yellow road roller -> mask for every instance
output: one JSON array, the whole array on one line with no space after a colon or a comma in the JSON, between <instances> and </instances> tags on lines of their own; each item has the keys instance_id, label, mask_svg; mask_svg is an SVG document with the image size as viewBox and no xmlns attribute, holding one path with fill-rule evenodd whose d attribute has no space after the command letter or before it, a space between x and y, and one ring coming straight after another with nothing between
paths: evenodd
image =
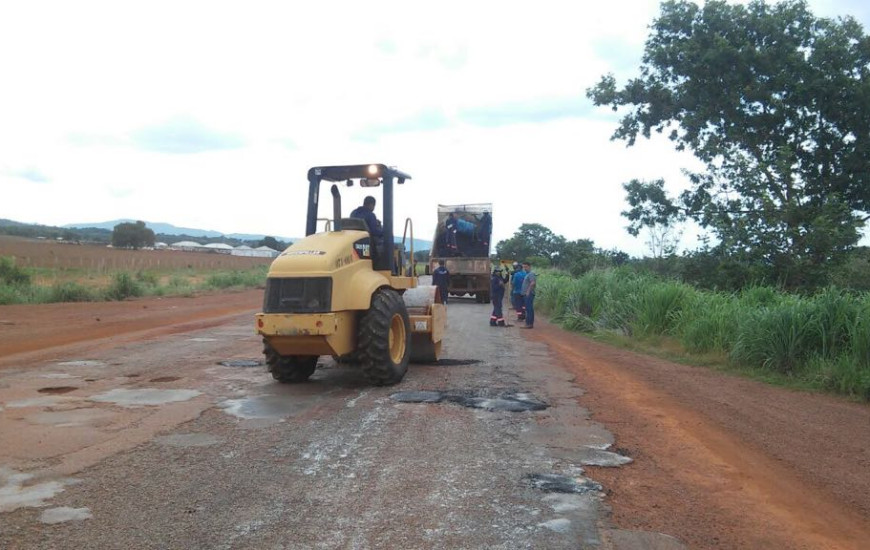
<instances>
[{"instance_id":1,"label":"yellow road roller","mask_svg":"<svg viewBox=\"0 0 870 550\"><path fill-rule=\"evenodd\" d=\"M315 371L319 357L328 355L343 363L357 365L374 385L391 385L403 380L410 362L435 362L439 358L446 320L446 309L433 286L421 286L405 254L405 242L410 228L411 259L413 255L413 223L407 219L401 244L395 243L393 218L394 185L406 183L412 176L384 164L312 167L308 172L309 186L305 237L292 244L273 261L268 272L262 312L255 315L256 330L263 338L266 363L273 378L283 383L299 383L307 380ZM360 208L350 216L343 217L339 186L358 186L381 191L383 226L370 227L377 216L360 215ZM322 182L331 182L332 218L318 218ZM323 231L317 232L318 222L323 223Z\"/></svg>"}]
</instances>

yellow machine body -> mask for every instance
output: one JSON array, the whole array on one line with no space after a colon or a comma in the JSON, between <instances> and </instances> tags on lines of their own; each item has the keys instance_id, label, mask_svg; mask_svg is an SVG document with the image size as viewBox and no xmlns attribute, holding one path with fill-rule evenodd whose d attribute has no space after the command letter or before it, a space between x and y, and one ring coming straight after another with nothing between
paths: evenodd
<instances>
[{"instance_id":1,"label":"yellow machine body","mask_svg":"<svg viewBox=\"0 0 870 550\"><path fill-rule=\"evenodd\" d=\"M381 288L391 288L403 294L405 290L417 288L417 276L392 275L389 271L374 271L367 249L369 236L367 232L356 230L341 230L313 234L289 246L272 264L268 273L263 312L256 315L256 330L280 355L322 355L343 356L353 352L357 346L358 322L360 314L370 308L373 293ZM329 281L329 304L321 304L310 312L298 313L270 312L270 285L287 284L304 284L305 280ZM443 336L446 313L444 305L424 302L420 304L411 304L408 308L413 343L424 338L436 344L439 351Z\"/></svg>"}]
</instances>

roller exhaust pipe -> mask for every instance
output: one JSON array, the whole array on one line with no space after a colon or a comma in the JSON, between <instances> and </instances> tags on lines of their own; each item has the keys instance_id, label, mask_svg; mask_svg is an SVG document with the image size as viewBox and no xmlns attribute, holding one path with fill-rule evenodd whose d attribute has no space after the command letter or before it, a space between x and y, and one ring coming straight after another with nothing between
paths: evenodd
<instances>
[{"instance_id":1,"label":"roller exhaust pipe","mask_svg":"<svg viewBox=\"0 0 870 550\"><path fill-rule=\"evenodd\" d=\"M341 222L341 197L337 185L333 184L331 187L331 192L333 199L333 231L342 231Z\"/></svg>"}]
</instances>

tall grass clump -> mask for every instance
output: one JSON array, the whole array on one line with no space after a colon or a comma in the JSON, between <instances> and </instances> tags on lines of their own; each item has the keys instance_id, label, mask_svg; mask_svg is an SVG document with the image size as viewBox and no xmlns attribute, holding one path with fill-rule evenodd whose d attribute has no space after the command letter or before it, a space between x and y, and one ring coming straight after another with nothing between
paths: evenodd
<instances>
[{"instance_id":1,"label":"tall grass clump","mask_svg":"<svg viewBox=\"0 0 870 550\"><path fill-rule=\"evenodd\" d=\"M814 341L810 343L815 347L820 355L826 358L832 358L840 355L848 350L851 332L859 319L861 307L860 302L856 297L835 288L828 288L808 299L808 304L811 309L812 323L810 336Z\"/></svg>"},{"instance_id":2,"label":"tall grass clump","mask_svg":"<svg viewBox=\"0 0 870 550\"><path fill-rule=\"evenodd\" d=\"M26 303L32 303L33 299L33 287L31 284L31 277L30 273L15 265L15 261L13 257L5 257L0 257L0 305L6 305Z\"/></svg>"},{"instance_id":3,"label":"tall grass clump","mask_svg":"<svg viewBox=\"0 0 870 550\"><path fill-rule=\"evenodd\" d=\"M266 273L266 268L257 268L246 271L239 271L221 272L210 274L206 279L204 286L210 289L223 289L235 287L243 287L247 288L260 286L264 284Z\"/></svg>"},{"instance_id":4,"label":"tall grass clump","mask_svg":"<svg viewBox=\"0 0 870 550\"><path fill-rule=\"evenodd\" d=\"M113 275L112 280L109 286L105 291L105 295L107 299L120 301L128 298L141 296L144 294L144 290L139 282L135 280L133 276L126 272L118 272Z\"/></svg>"},{"instance_id":5,"label":"tall grass clump","mask_svg":"<svg viewBox=\"0 0 870 550\"><path fill-rule=\"evenodd\" d=\"M675 332L684 348L693 353L726 353L731 349L736 339L738 324L741 314L741 309L735 295L721 292L695 292L691 300L683 310L679 312Z\"/></svg>"},{"instance_id":6,"label":"tall grass clump","mask_svg":"<svg viewBox=\"0 0 870 550\"><path fill-rule=\"evenodd\" d=\"M31 284L31 276L27 271L15 265L15 258L4 256L0 258L0 284L12 286L26 286Z\"/></svg>"},{"instance_id":7,"label":"tall grass clump","mask_svg":"<svg viewBox=\"0 0 870 550\"><path fill-rule=\"evenodd\" d=\"M747 311L740 321L737 337L730 354L733 361L739 364L750 366L757 366L785 374L794 374L798 367L813 355L814 350L809 338L813 333L811 307L797 297L773 306Z\"/></svg>"},{"instance_id":8,"label":"tall grass clump","mask_svg":"<svg viewBox=\"0 0 870 550\"><path fill-rule=\"evenodd\" d=\"M41 301L54 303L59 302L81 302L98 301L102 299L99 292L88 287L72 281L69 281L55 284L48 288L47 296Z\"/></svg>"},{"instance_id":9,"label":"tall grass clump","mask_svg":"<svg viewBox=\"0 0 870 550\"><path fill-rule=\"evenodd\" d=\"M159 278L157 274L153 272L149 271L139 270L136 274L136 281L145 285L156 288L159 284Z\"/></svg>"},{"instance_id":10,"label":"tall grass clump","mask_svg":"<svg viewBox=\"0 0 870 550\"><path fill-rule=\"evenodd\" d=\"M646 336L656 336L671 333L674 327L678 325L680 313L690 304L694 302L697 291L685 284L673 281L647 281L639 290L636 296L634 308L636 313L633 325L635 334Z\"/></svg>"},{"instance_id":11,"label":"tall grass clump","mask_svg":"<svg viewBox=\"0 0 870 550\"><path fill-rule=\"evenodd\" d=\"M679 313L692 298L694 290L687 285L671 281L663 281L651 275L638 273L629 269L592 270L577 279L560 274L539 278L539 301L542 305L542 311L549 313L567 328L587 332L595 330L610 330L632 335L644 336L666 334L674 325Z\"/></svg>"}]
</instances>

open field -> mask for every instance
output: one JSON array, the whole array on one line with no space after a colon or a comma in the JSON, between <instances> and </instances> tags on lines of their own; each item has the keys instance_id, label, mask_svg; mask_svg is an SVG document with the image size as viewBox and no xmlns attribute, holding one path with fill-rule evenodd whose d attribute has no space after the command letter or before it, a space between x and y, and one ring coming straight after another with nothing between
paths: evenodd
<instances>
[{"instance_id":1,"label":"open field","mask_svg":"<svg viewBox=\"0 0 870 550\"><path fill-rule=\"evenodd\" d=\"M258 266L269 265L273 259L235 256L226 254L162 250L137 250L115 249L99 245L79 245L0 235L0 256L10 256L15 258L16 266L24 268L36 268L99 273L109 273L119 271L128 271L133 272L142 270L160 272L178 271L182 269L205 270L245 270Z\"/></svg>"},{"instance_id":2,"label":"open field","mask_svg":"<svg viewBox=\"0 0 870 550\"><path fill-rule=\"evenodd\" d=\"M262 286L271 258L245 257L218 253L159 250L125 250L96 245L82 245L6 236L0 236L0 304L23 304L120 300L135 296L189 295L195 292L220 288L247 288Z\"/></svg>"}]
</instances>

